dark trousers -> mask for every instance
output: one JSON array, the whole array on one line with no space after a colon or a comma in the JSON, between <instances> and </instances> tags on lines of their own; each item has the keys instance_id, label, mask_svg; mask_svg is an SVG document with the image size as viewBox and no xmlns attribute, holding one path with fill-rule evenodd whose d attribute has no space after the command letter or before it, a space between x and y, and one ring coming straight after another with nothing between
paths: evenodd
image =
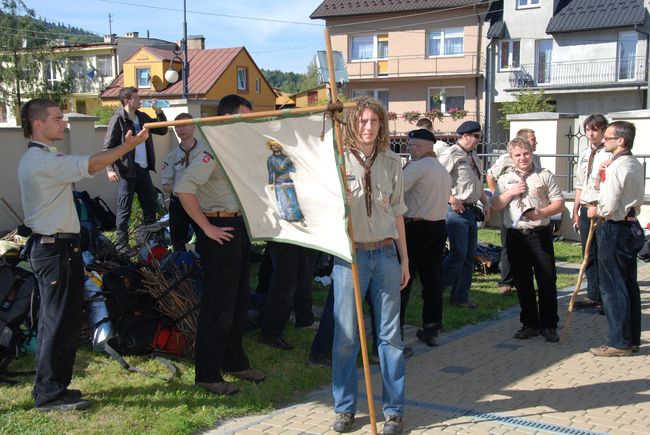
<instances>
[{"instance_id":1,"label":"dark trousers","mask_svg":"<svg viewBox=\"0 0 650 435\"><path fill-rule=\"evenodd\" d=\"M120 178L119 183L117 197L116 224L116 235L118 242L127 242L128 226L132 208L133 196L136 193L142 209L143 217L143 224L149 224L154 223L156 219L156 209L155 190L148 170L135 164L135 177Z\"/></svg>"},{"instance_id":2,"label":"dark trousers","mask_svg":"<svg viewBox=\"0 0 650 435\"><path fill-rule=\"evenodd\" d=\"M277 338L281 337L292 309L295 313L296 323L298 327L311 325L314 321L312 309L312 285L314 264L316 257L316 252L310 249L288 243L268 242L267 247L271 259L272 269L262 322L261 335L270 338Z\"/></svg>"},{"instance_id":3,"label":"dark trousers","mask_svg":"<svg viewBox=\"0 0 650 435\"><path fill-rule=\"evenodd\" d=\"M435 221L420 220L422 221L409 221L406 225L406 239L409 256L409 269L411 278L405 288L401 291L400 326L404 325L406 308L410 295L411 288L414 277L418 272L422 286L422 296L423 300L422 317L423 327L428 325L438 330L442 328L442 317L443 307L442 296L444 289L441 277L441 271L444 249L447 236L445 220Z\"/></svg>"},{"instance_id":4,"label":"dark trousers","mask_svg":"<svg viewBox=\"0 0 650 435\"><path fill-rule=\"evenodd\" d=\"M500 234L502 250L499 262L500 274L500 279L497 286L504 286L509 285L513 286L513 280L509 261L507 251L507 237L508 229L503 227L500 230Z\"/></svg>"},{"instance_id":5,"label":"dark trousers","mask_svg":"<svg viewBox=\"0 0 650 435\"><path fill-rule=\"evenodd\" d=\"M210 223L219 227L233 227L232 234L233 238L222 245L207 237L203 231L197 227L197 250L201 259L203 278L203 288L201 296L196 338L195 363L195 382L219 382L223 380L222 371L240 371L248 369L250 365L243 347L243 335L246 323L249 299L249 256L250 242L242 217L224 218L210 217Z\"/></svg>"},{"instance_id":6,"label":"dark trousers","mask_svg":"<svg viewBox=\"0 0 650 435\"><path fill-rule=\"evenodd\" d=\"M173 250L177 252L186 250L186 244L190 239L189 230L190 226L193 222L192 220L183 207L176 195L171 195L169 203L169 212L170 234Z\"/></svg>"},{"instance_id":7,"label":"dark trousers","mask_svg":"<svg viewBox=\"0 0 650 435\"><path fill-rule=\"evenodd\" d=\"M312 342L310 356L315 357L319 357L331 353L333 344L334 328L334 316L333 312L334 298L333 286L330 286L329 293L322 313L318 330Z\"/></svg>"},{"instance_id":8,"label":"dark trousers","mask_svg":"<svg viewBox=\"0 0 650 435\"><path fill-rule=\"evenodd\" d=\"M637 279L637 255L644 243L644 236L643 231L637 222L631 223L606 221L597 229L600 243L598 255L600 286L604 309L609 329L607 345L616 348L628 348L632 345L640 345L641 327L641 310L640 291Z\"/></svg>"},{"instance_id":9,"label":"dark trousers","mask_svg":"<svg viewBox=\"0 0 650 435\"><path fill-rule=\"evenodd\" d=\"M593 235L588 255L588 260L584 272L587 279L587 297L591 300L600 302L602 298L599 290L598 253L598 231L595 231ZM579 212L579 226L582 248L582 254L585 255L585 247L589 232L590 220L587 215L587 207L581 205Z\"/></svg>"},{"instance_id":10,"label":"dark trousers","mask_svg":"<svg viewBox=\"0 0 650 435\"><path fill-rule=\"evenodd\" d=\"M520 320L523 325L533 328L556 329L558 320L557 309L556 269L555 264L552 229L550 225L539 230L526 233L519 230L508 229L507 242L512 274L521 309ZM538 295L536 296L534 285L533 275L538 285Z\"/></svg>"},{"instance_id":11,"label":"dark trousers","mask_svg":"<svg viewBox=\"0 0 650 435\"><path fill-rule=\"evenodd\" d=\"M42 237L34 234L30 243L33 243L29 257L29 261L38 283L40 298L37 343L35 358L36 373L33 395L37 407L62 397L71 381L76 351L78 346L81 324L82 298L84 275L79 239L58 239L53 243L41 243Z\"/></svg>"}]
</instances>

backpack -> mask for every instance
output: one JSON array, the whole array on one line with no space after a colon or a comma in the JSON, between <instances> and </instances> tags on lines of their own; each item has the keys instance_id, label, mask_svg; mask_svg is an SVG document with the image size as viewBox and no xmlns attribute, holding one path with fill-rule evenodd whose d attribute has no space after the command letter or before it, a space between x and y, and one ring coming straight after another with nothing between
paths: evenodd
<instances>
[{"instance_id":1,"label":"backpack","mask_svg":"<svg viewBox=\"0 0 650 435\"><path fill-rule=\"evenodd\" d=\"M32 274L21 268L12 269L8 264L4 263L0 265L0 382L14 383L14 381L4 378L4 375L11 375L15 376L33 374L33 372L9 372L7 368L11 361L17 357L22 345L27 339L21 331L21 327L31 314L33 296L36 292L36 282ZM30 336L34 329L33 325L30 329Z\"/></svg>"},{"instance_id":2,"label":"backpack","mask_svg":"<svg viewBox=\"0 0 650 435\"><path fill-rule=\"evenodd\" d=\"M116 229L116 215L111 210L103 199L99 195L92 199L88 195L87 203L94 217L96 226L99 231L112 231Z\"/></svg>"}]
</instances>

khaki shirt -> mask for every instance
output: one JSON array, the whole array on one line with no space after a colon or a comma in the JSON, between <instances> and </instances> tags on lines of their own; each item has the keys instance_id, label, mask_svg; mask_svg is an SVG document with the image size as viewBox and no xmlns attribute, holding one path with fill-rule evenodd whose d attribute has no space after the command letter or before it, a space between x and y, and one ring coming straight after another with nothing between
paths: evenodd
<instances>
[{"instance_id":1,"label":"khaki shirt","mask_svg":"<svg viewBox=\"0 0 650 435\"><path fill-rule=\"evenodd\" d=\"M530 221L525 218L521 218L523 212L531 208L541 209L558 200L563 200L563 196L555 177L549 170L533 168L530 173L526 178L527 192L513 199L503 210L501 214L502 218L502 224L504 228L531 229L546 226L550 224L550 217L537 221ZM510 167L498 179L497 184L496 195L501 195L513 185L519 183L521 179L514 167Z\"/></svg>"},{"instance_id":2,"label":"khaki shirt","mask_svg":"<svg viewBox=\"0 0 650 435\"><path fill-rule=\"evenodd\" d=\"M198 155L202 153L201 142L197 140L196 145L190 150L189 157L189 161L186 166L185 158L186 154L180 144L177 148L171 151L165 158L161 174L161 184L167 184L173 187L176 180L179 180L191 161Z\"/></svg>"},{"instance_id":3,"label":"khaki shirt","mask_svg":"<svg viewBox=\"0 0 650 435\"><path fill-rule=\"evenodd\" d=\"M439 157L440 162L450 174L452 179L452 190L451 194L463 202L471 204L476 204L479 200L483 191L482 178L482 174L479 176L472 167L469 159L473 159L476 166L480 172L481 164L479 158L474 150L468 153L461 148L459 144L455 144Z\"/></svg>"},{"instance_id":4,"label":"khaki shirt","mask_svg":"<svg viewBox=\"0 0 650 435\"><path fill-rule=\"evenodd\" d=\"M487 170L487 174L491 176L495 181L509 168L515 166L509 153L505 153L500 155L491 167ZM541 164L541 160L539 156L533 153L532 155L533 164L535 168L542 168Z\"/></svg>"},{"instance_id":5,"label":"khaki shirt","mask_svg":"<svg viewBox=\"0 0 650 435\"><path fill-rule=\"evenodd\" d=\"M35 234L52 235L58 233L79 233L80 225L73 197L72 184L82 179L91 177L88 171L89 156L82 156L66 155L51 148L42 149L37 147L30 147L22 157L18 165L18 177L24 214L24 224L32 229Z\"/></svg>"},{"instance_id":6,"label":"khaki shirt","mask_svg":"<svg viewBox=\"0 0 650 435\"><path fill-rule=\"evenodd\" d=\"M589 159L591 152L591 148L590 146L580 154L577 165L576 180L576 188L581 189L580 198L580 204L587 204L598 201L599 191L595 188L597 180L599 176L599 169L601 164L606 161L611 160L612 154L605 151L603 147L596 153L593 160L591 174L587 175Z\"/></svg>"},{"instance_id":7,"label":"khaki shirt","mask_svg":"<svg viewBox=\"0 0 650 435\"><path fill-rule=\"evenodd\" d=\"M404 169L404 199L408 209L404 216L412 218L420 218L431 221L445 220L448 209L448 201L451 190L451 177L442 164L434 157L427 156L410 162Z\"/></svg>"},{"instance_id":8,"label":"khaki shirt","mask_svg":"<svg viewBox=\"0 0 650 435\"><path fill-rule=\"evenodd\" d=\"M625 155L615 160L606 168L605 181L601 181L598 209L598 214L608 220L617 221L624 220L629 210L634 207L637 217L644 198L644 170L642 165L634 155Z\"/></svg>"},{"instance_id":9,"label":"khaki shirt","mask_svg":"<svg viewBox=\"0 0 650 435\"><path fill-rule=\"evenodd\" d=\"M397 239L398 235L395 218L404 214L407 210L403 196L403 176L400 156L389 150L378 154L371 168L372 196L371 206L372 216L368 217L366 208L363 178L364 170L355 157L351 155L349 150L345 151L345 159L348 185L352 195L350 207L350 216L352 224L355 242L375 242L390 238Z\"/></svg>"},{"instance_id":10,"label":"khaki shirt","mask_svg":"<svg viewBox=\"0 0 650 435\"><path fill-rule=\"evenodd\" d=\"M238 200L231 187L230 183L222 169L215 161L211 149L200 141L195 148L199 149L187 168L184 172L180 179L177 180L174 186L174 193L190 193L195 195L203 212L225 211L238 212L240 211Z\"/></svg>"}]
</instances>

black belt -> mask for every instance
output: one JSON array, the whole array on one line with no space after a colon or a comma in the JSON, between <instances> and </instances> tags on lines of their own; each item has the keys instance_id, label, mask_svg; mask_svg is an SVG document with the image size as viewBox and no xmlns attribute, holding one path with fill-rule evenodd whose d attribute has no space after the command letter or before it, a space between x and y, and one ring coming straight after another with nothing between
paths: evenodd
<instances>
[{"instance_id":1,"label":"black belt","mask_svg":"<svg viewBox=\"0 0 650 435\"><path fill-rule=\"evenodd\" d=\"M36 233L32 234L37 237L50 237L58 239L77 239L80 237L79 233L57 233L50 235L45 235Z\"/></svg>"},{"instance_id":2,"label":"black belt","mask_svg":"<svg viewBox=\"0 0 650 435\"><path fill-rule=\"evenodd\" d=\"M551 225L546 225L548 226L544 226L530 229L509 229L509 231L515 231L520 233L524 235L529 235L539 233L549 229Z\"/></svg>"}]
</instances>

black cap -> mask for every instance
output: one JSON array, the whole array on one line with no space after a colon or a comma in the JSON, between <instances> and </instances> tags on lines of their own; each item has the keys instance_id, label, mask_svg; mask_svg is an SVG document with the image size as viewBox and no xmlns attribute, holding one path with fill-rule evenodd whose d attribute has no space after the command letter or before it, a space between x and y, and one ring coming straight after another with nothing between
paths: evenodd
<instances>
[{"instance_id":1,"label":"black cap","mask_svg":"<svg viewBox=\"0 0 650 435\"><path fill-rule=\"evenodd\" d=\"M462 135L467 133L468 134L479 132L481 131L481 126L478 122L474 121L464 121L457 130L457 134Z\"/></svg>"},{"instance_id":2,"label":"black cap","mask_svg":"<svg viewBox=\"0 0 650 435\"><path fill-rule=\"evenodd\" d=\"M409 140L410 139L418 139L425 140L433 142L436 142L436 138L432 132L426 129L416 129L418 130L413 130L408 133Z\"/></svg>"}]
</instances>

